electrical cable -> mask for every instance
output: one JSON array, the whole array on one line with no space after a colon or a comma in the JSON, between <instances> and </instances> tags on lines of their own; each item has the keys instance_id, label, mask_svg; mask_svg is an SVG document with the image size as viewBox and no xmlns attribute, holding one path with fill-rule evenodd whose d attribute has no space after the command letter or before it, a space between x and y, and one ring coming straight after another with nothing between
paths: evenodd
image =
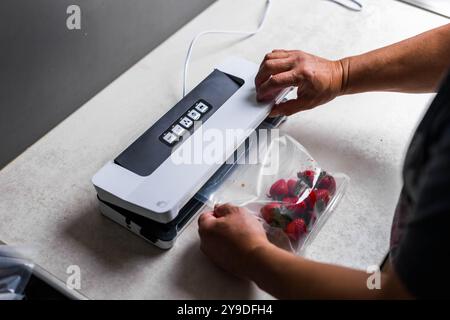
<instances>
[{"instance_id":1,"label":"electrical cable","mask_svg":"<svg viewBox=\"0 0 450 320\"><path fill-rule=\"evenodd\" d=\"M225 34L240 35L249 37L254 35L258 33L262 29L264 25L271 7L272 0L266 0L265 8L264 12L257 29L252 31L216 30L203 31L203 32L197 34L192 40L189 47L185 60L184 68L183 85L183 98L186 94L187 82L187 78L190 59L192 54L193 48L198 39L203 36L209 34Z\"/></svg>"},{"instance_id":2,"label":"electrical cable","mask_svg":"<svg viewBox=\"0 0 450 320\"><path fill-rule=\"evenodd\" d=\"M347 9L351 11L355 11L357 12L362 11L363 7L363 6L359 1L353 0L347 0L347 2L351 3L354 5L350 5L338 0L327 0L334 3Z\"/></svg>"}]
</instances>

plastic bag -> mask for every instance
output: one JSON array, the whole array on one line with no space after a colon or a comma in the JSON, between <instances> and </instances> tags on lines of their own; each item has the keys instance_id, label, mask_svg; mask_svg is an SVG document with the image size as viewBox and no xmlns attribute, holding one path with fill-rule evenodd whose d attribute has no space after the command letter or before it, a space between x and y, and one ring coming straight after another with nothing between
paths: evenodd
<instances>
[{"instance_id":1,"label":"plastic bag","mask_svg":"<svg viewBox=\"0 0 450 320\"><path fill-rule=\"evenodd\" d=\"M280 247L301 255L310 241L315 237L338 204L346 189L349 179L345 174L328 172L321 168L304 147L292 137L282 133L276 129L271 130L260 130L256 132L256 140L246 142L246 148L240 148L242 152L237 152L232 160L227 162L199 192L196 197L212 208L217 204L229 203L244 207L257 216L263 224L268 236L269 240Z\"/></svg>"},{"instance_id":2,"label":"plastic bag","mask_svg":"<svg viewBox=\"0 0 450 320\"><path fill-rule=\"evenodd\" d=\"M0 300L20 300L24 298L23 294L27 284L31 276L34 265L20 254L17 248L4 245L0 245Z\"/></svg>"}]
</instances>

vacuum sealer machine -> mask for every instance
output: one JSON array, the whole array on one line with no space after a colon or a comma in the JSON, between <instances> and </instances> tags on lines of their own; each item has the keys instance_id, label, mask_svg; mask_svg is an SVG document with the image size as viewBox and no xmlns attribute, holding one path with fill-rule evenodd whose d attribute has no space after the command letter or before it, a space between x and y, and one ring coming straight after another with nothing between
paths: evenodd
<instances>
[{"instance_id":1,"label":"vacuum sealer machine","mask_svg":"<svg viewBox=\"0 0 450 320\"><path fill-rule=\"evenodd\" d=\"M237 148L243 144L251 133L260 126L275 127L285 118L266 119L273 103L257 103L254 82L258 68L257 64L238 58L230 58L219 66L188 94L165 114L124 151L98 171L92 180L97 192L101 213L159 247L167 249L173 245L177 236L204 205L203 201L195 196L202 187L218 179L233 164L226 160L233 158ZM206 132L227 136L227 130L233 130L235 144L219 143L205 139ZM204 152L214 150L214 161L204 161ZM184 163L178 159L188 159Z\"/></svg>"}]
</instances>

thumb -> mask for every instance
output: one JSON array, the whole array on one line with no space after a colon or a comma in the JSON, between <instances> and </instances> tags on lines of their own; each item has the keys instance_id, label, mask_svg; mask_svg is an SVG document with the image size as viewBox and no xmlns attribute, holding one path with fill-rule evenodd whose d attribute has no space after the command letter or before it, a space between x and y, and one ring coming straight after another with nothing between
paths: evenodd
<instances>
[{"instance_id":1,"label":"thumb","mask_svg":"<svg viewBox=\"0 0 450 320\"><path fill-rule=\"evenodd\" d=\"M216 219L213 212L212 211L210 212L205 212L200 215L198 219L198 224L200 228L206 228L212 224Z\"/></svg>"},{"instance_id":2,"label":"thumb","mask_svg":"<svg viewBox=\"0 0 450 320\"><path fill-rule=\"evenodd\" d=\"M214 214L217 218L226 216L232 213L234 206L233 206L229 204L225 204L221 205L216 205L214 209Z\"/></svg>"}]
</instances>

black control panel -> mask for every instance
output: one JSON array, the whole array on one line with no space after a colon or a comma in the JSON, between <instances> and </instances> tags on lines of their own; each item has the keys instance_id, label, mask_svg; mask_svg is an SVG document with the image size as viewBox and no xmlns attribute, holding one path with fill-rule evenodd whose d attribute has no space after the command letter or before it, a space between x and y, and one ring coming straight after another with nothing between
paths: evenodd
<instances>
[{"instance_id":1,"label":"black control panel","mask_svg":"<svg viewBox=\"0 0 450 320\"><path fill-rule=\"evenodd\" d=\"M198 122L202 122L208 112L212 110L212 106L204 100L199 100L190 108L160 136L160 140L164 143L171 147L175 145L183 139L188 133L192 133Z\"/></svg>"}]
</instances>

